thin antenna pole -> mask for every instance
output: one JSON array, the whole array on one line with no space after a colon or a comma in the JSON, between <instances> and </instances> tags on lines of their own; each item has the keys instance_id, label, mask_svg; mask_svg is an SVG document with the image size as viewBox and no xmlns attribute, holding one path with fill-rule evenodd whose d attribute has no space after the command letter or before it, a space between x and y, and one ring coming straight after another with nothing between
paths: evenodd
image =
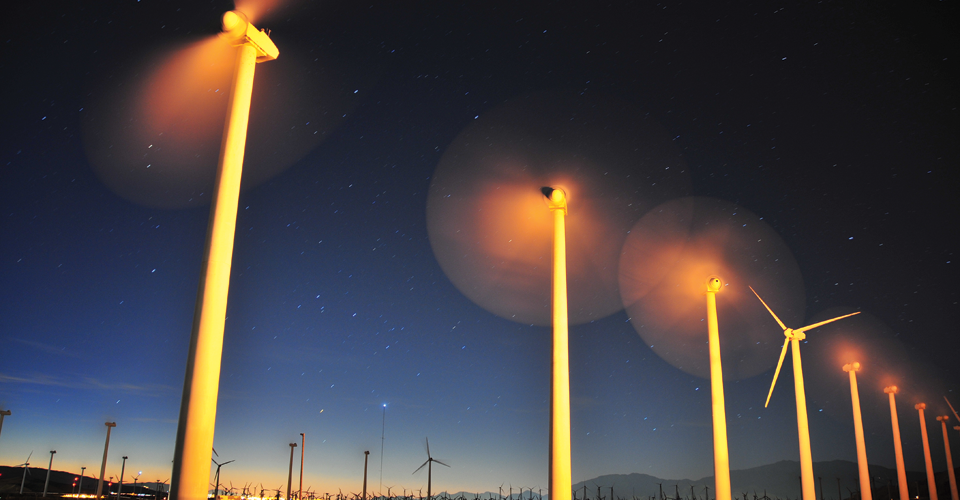
<instances>
[{"instance_id":1,"label":"thin antenna pole","mask_svg":"<svg viewBox=\"0 0 960 500\"><path fill-rule=\"evenodd\" d=\"M301 448L300 478L297 498L302 500L302 495L303 487L302 489L303 477L303 466L305 447L305 433L300 433L302 439Z\"/></svg>"},{"instance_id":2,"label":"thin antenna pole","mask_svg":"<svg viewBox=\"0 0 960 500\"><path fill-rule=\"evenodd\" d=\"M379 485L378 490L382 497L382 479L383 463L384 449L385 427L385 418L386 402L382 406L383 410L382 423L381 446L380 469L380 474Z\"/></svg>"}]
</instances>

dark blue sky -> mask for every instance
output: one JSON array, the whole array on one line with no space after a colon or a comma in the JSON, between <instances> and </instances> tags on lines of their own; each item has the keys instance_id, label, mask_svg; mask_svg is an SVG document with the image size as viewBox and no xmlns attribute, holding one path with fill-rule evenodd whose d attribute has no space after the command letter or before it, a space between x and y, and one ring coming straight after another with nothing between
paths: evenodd
<instances>
[{"instance_id":1,"label":"dark blue sky","mask_svg":"<svg viewBox=\"0 0 960 500\"><path fill-rule=\"evenodd\" d=\"M957 389L957 268L957 32L947 26L957 7L940 1L905 4L659 2L549 7L498 2L394 4L300 2L257 22L272 31L281 59L259 65L250 144L265 129L275 142L259 144L240 203L224 349L215 447L224 460L237 459L222 471L225 480L276 487L285 477L290 442L307 433L306 482L319 491L359 491L364 450L370 450L374 489L379 488L382 405L387 405L382 475L383 491L422 488L423 438L429 437L433 454L453 467L434 472L434 490L495 491L500 484L547 487L549 330L501 319L468 300L447 278L433 253L427 230L427 197L435 169L468 126L484 126L529 96L568 94L553 112L577 120L569 102L621 102L639 120L654 120L686 166L689 185L676 194L718 197L761 216L792 251L804 281L807 322L835 307L868 313L876 335L897 340L909 366L927 369L913 384L929 393L931 407ZM43 462L48 450L58 449L54 467L94 470L100 456L105 420L116 420L107 475L118 475L120 455L149 479L168 479L209 206L203 204L216 160L198 160L206 169L182 208L163 208L141 188L123 191L99 164L109 126L134 127L121 100L147 76L156 52L213 35L230 2L178 3L129 0L91 4L20 4L6 17L0 71L5 101L0 139L2 224L0 231L0 408L12 410L0 438L0 463ZM622 311L570 330L574 482L609 473L641 472L672 478L712 475L709 381L675 369L644 343ZM761 407L773 371L726 385L731 466L742 468L798 457L789 361L769 409ZM814 460L856 458L848 400L815 389L845 384L840 367L805 356L806 372L832 374L808 388ZM561 145L587 156L604 149L600 131L630 129L633 120L616 112ZM888 417L880 404L866 421L870 462L893 466ZM908 466L922 468L913 395L904 394L900 408ZM773 329L768 338L776 351L783 337ZM608 149L625 148L621 136Z\"/></svg>"}]
</instances>

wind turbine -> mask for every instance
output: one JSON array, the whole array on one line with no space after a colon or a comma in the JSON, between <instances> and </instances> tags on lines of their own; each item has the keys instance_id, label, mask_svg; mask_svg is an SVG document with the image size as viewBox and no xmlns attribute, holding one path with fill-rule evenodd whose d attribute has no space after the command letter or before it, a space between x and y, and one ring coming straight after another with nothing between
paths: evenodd
<instances>
[{"instance_id":1,"label":"wind turbine","mask_svg":"<svg viewBox=\"0 0 960 500\"><path fill-rule=\"evenodd\" d=\"M210 210L210 224L207 230L207 243L200 276L200 289L197 297L183 389L173 462L173 476L170 483L170 500L200 500L206 497L206 485L210 475L210 464L220 379L220 360L223 350L223 333L227 307L227 296L230 286L230 269L233 258L233 244L240 193L240 182L253 87L253 75L257 63L276 59L280 52L267 33L254 27L242 12L230 11L222 15L223 36L238 48L233 83L217 168L216 188Z\"/></svg>"},{"instance_id":2,"label":"wind turbine","mask_svg":"<svg viewBox=\"0 0 960 500\"><path fill-rule=\"evenodd\" d=\"M896 406L895 395L899 392L899 388L894 385L883 388L884 392L889 395L889 401L891 416L891 421L895 450L895 454L897 469L899 496L899 500L908 500L909 495L904 463L898 416Z\"/></svg>"},{"instance_id":3,"label":"wind turbine","mask_svg":"<svg viewBox=\"0 0 960 500\"><path fill-rule=\"evenodd\" d=\"M32 456L32 451L31 451L24 463L17 465L24 467L24 471L20 489L21 496L23 493L26 475L29 473L29 461Z\"/></svg>"},{"instance_id":4,"label":"wind turbine","mask_svg":"<svg viewBox=\"0 0 960 500\"><path fill-rule=\"evenodd\" d=\"M294 450L297 446L296 442L289 443L290 449L290 462L288 474L287 491L287 500L290 500L291 496L292 480L292 470L294 458Z\"/></svg>"},{"instance_id":5,"label":"wind turbine","mask_svg":"<svg viewBox=\"0 0 960 500\"><path fill-rule=\"evenodd\" d=\"M43 493L43 497L47 496L48 487L52 466L52 462L55 454L57 453L56 450L50 450L50 461L48 466L48 470L46 476Z\"/></svg>"},{"instance_id":6,"label":"wind turbine","mask_svg":"<svg viewBox=\"0 0 960 500\"><path fill-rule=\"evenodd\" d=\"M435 462L444 466L451 467L441 461L435 459L431 456L429 448L429 442L426 438L426 451L428 458L420 467L413 472L413 475L427 465L428 471L427 500L432 500L432 463ZM512 490L511 495L512 497Z\"/></svg>"},{"instance_id":7,"label":"wind turbine","mask_svg":"<svg viewBox=\"0 0 960 500\"><path fill-rule=\"evenodd\" d=\"M919 403L915 405L915 409L918 410L921 429L921 433L923 448L928 486L928 492L930 500L938 500L935 478L932 463L924 412L926 405L925 403Z\"/></svg>"},{"instance_id":8,"label":"wind turbine","mask_svg":"<svg viewBox=\"0 0 960 500\"><path fill-rule=\"evenodd\" d=\"M843 365L842 369L849 374L850 385L854 424L858 464L859 480L862 500L872 500L872 491L867 459L860 403L856 373L860 368L860 362L854 362Z\"/></svg>"},{"instance_id":9,"label":"wind turbine","mask_svg":"<svg viewBox=\"0 0 960 500\"><path fill-rule=\"evenodd\" d=\"M947 464L949 484L951 491L951 500L958 500L958 492L956 479L954 469L947 428L947 421L949 420L949 416L945 415L935 417L941 422Z\"/></svg>"},{"instance_id":10,"label":"wind turbine","mask_svg":"<svg viewBox=\"0 0 960 500\"><path fill-rule=\"evenodd\" d=\"M215 476L215 494L214 498L219 500L219 496L220 488L219 490L220 482L220 470L222 466L226 465L235 461L236 460L231 460L226 462L220 463L215 460L211 457L212 462L217 465Z\"/></svg>"},{"instance_id":11,"label":"wind turbine","mask_svg":"<svg viewBox=\"0 0 960 500\"><path fill-rule=\"evenodd\" d=\"M653 208L632 227L621 252L619 279L621 297L636 331L665 361L686 372L710 380L716 496L718 500L731 500L731 493L723 379L739 380L761 373L773 365L773 349L766 343L768 316L756 307L747 289L729 283L769 283L775 275L782 288L776 302L790 312L790 321L804 308L802 278L788 247L762 218L730 202L708 197L685 197L672 200ZM723 308L724 332L719 331L717 309Z\"/></svg>"},{"instance_id":12,"label":"wind turbine","mask_svg":"<svg viewBox=\"0 0 960 500\"><path fill-rule=\"evenodd\" d=\"M12 412L9 410L0 410L0 432L2 432L2 427L3 421L5 416L11 415Z\"/></svg>"},{"instance_id":13,"label":"wind turbine","mask_svg":"<svg viewBox=\"0 0 960 500\"><path fill-rule=\"evenodd\" d=\"M96 494L96 498L100 499L102 492L103 482L108 454L111 429L117 426L116 422L105 422L105 426L107 427L107 432L105 441L104 450Z\"/></svg>"},{"instance_id":14,"label":"wind turbine","mask_svg":"<svg viewBox=\"0 0 960 500\"><path fill-rule=\"evenodd\" d=\"M566 195L563 190L544 186L541 191L548 200L548 206L554 217L554 226L552 298L552 372L550 420L549 474L550 492L558 500L569 500L572 484L572 477L569 354L566 239L565 234L565 218L568 210Z\"/></svg>"},{"instance_id":15,"label":"wind turbine","mask_svg":"<svg viewBox=\"0 0 960 500\"><path fill-rule=\"evenodd\" d=\"M805 332L818 327L860 313L855 312L819 322L797 329L788 328L764 301L751 286L751 290L757 297L783 330L785 340L765 404L767 408L776 383L787 349L791 346L793 364L800 456L802 496L803 500L816 500L816 490L813 472L808 421L799 344L800 340L805 340Z\"/></svg>"}]
</instances>

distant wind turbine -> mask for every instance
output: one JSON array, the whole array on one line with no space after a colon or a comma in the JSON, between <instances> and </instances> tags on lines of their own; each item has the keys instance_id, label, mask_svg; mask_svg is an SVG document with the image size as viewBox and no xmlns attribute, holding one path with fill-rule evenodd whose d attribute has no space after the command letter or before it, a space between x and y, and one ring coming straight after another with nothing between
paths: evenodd
<instances>
[{"instance_id":1,"label":"distant wind turbine","mask_svg":"<svg viewBox=\"0 0 960 500\"><path fill-rule=\"evenodd\" d=\"M215 494L214 498L217 500L219 499L220 487L220 471L221 467L228 464L236 460L231 460L226 462L220 463L212 458L211 459L212 462L217 465L215 476Z\"/></svg>"},{"instance_id":2,"label":"distant wind turbine","mask_svg":"<svg viewBox=\"0 0 960 500\"><path fill-rule=\"evenodd\" d=\"M816 500L816 487L814 481L808 421L799 344L800 341L805 339L805 332L818 327L860 313L856 312L823 321L797 329L788 328L764 301L754 289L749 287L783 330L785 340L765 404L765 408L769 404L787 349L791 346L795 387L795 393L799 440L802 495L803 500Z\"/></svg>"},{"instance_id":3,"label":"distant wind turbine","mask_svg":"<svg viewBox=\"0 0 960 500\"><path fill-rule=\"evenodd\" d=\"M432 499L432 463L435 462L446 467L450 467L450 466L439 460L432 458L429 448L429 442L427 437L426 442L426 450L428 458L420 467L413 472L414 475L425 466L427 466L428 470L427 499L430 500ZM512 497L512 490L511 495Z\"/></svg>"},{"instance_id":4,"label":"distant wind turbine","mask_svg":"<svg viewBox=\"0 0 960 500\"><path fill-rule=\"evenodd\" d=\"M32 451L31 451L24 463L17 465L19 466L23 466L24 468L23 478L21 483L20 492L21 496L23 493L24 485L26 476L29 472L29 461L32 456Z\"/></svg>"}]
</instances>

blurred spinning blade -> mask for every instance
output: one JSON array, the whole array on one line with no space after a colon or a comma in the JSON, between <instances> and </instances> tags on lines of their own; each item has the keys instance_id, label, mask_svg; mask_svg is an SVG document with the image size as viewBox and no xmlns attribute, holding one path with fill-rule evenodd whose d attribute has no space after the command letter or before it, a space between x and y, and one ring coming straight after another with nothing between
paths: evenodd
<instances>
[{"instance_id":1,"label":"blurred spinning blade","mask_svg":"<svg viewBox=\"0 0 960 500\"><path fill-rule=\"evenodd\" d=\"M778 304L778 313L783 321L794 324L802 322L805 304L802 276L790 250L773 229L754 214L729 202L713 198L688 197L667 202L653 209L632 228L623 248L620 263L620 288L623 301L635 329L660 357L681 370L700 377L709 378L709 356L706 325L705 282L709 275L719 275L726 286L717 295L718 324L724 380L739 380L759 374L773 366L784 338L770 334L780 328L764 309L756 307L756 299L748 288L748 283L771 290L769 300Z\"/></svg>"},{"instance_id":2,"label":"blurred spinning blade","mask_svg":"<svg viewBox=\"0 0 960 500\"><path fill-rule=\"evenodd\" d=\"M600 318L621 309L616 276L620 249L631 225L650 207L687 192L689 181L683 161L667 135L644 112L628 104L584 97L578 94L545 93L508 102L476 120L456 138L441 159L431 183L427 204L427 226L432 249L448 278L468 298L498 316L526 324L549 325L552 267L553 220L541 187L562 188L567 198L566 237L569 320L572 325Z\"/></svg>"},{"instance_id":3,"label":"blurred spinning blade","mask_svg":"<svg viewBox=\"0 0 960 500\"><path fill-rule=\"evenodd\" d=\"M85 150L98 176L118 195L139 204L162 208L192 207L208 203L212 193L237 49L219 36L211 35L201 39L179 43L142 57L115 77L109 72L95 76L82 125ZM249 189L283 171L319 144L355 104L357 97L352 94L358 82L344 83L348 78L327 59L313 55L308 59L299 53L296 44L285 44L282 56L257 71L251 108L243 175L243 189ZM237 3L253 21L280 8L277 0L250 0Z\"/></svg>"}]
</instances>

